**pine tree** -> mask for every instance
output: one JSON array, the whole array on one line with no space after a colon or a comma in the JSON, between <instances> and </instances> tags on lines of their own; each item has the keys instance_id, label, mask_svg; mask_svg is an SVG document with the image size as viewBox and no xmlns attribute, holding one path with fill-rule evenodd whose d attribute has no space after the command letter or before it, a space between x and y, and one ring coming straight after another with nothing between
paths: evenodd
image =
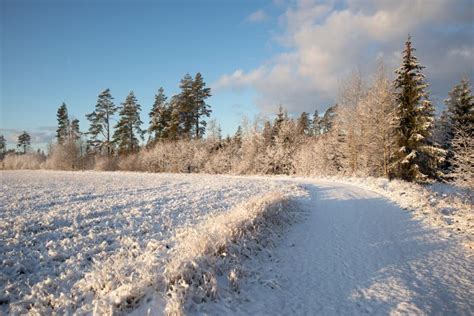
<instances>
[{"instance_id":1,"label":"pine tree","mask_svg":"<svg viewBox=\"0 0 474 316\"><path fill-rule=\"evenodd\" d=\"M321 133L321 125L322 119L319 115L319 114L317 110L316 109L313 115L311 127L311 134L314 136L319 136Z\"/></svg>"},{"instance_id":2,"label":"pine tree","mask_svg":"<svg viewBox=\"0 0 474 316\"><path fill-rule=\"evenodd\" d=\"M455 127L454 132L454 136L452 142L452 163L453 167L450 173L451 178L453 179L458 186L474 189L474 139L472 131L472 124L470 132L468 128Z\"/></svg>"},{"instance_id":3,"label":"pine tree","mask_svg":"<svg viewBox=\"0 0 474 316\"><path fill-rule=\"evenodd\" d=\"M192 94L194 102L193 106L194 118L194 126L195 138L198 139L202 138L205 133L207 122L202 118L209 117L211 112L210 105L206 104L206 99L211 96L211 92L210 88L205 88L206 85L201 74L198 72L195 76L194 80L192 84Z\"/></svg>"},{"instance_id":4,"label":"pine tree","mask_svg":"<svg viewBox=\"0 0 474 316\"><path fill-rule=\"evenodd\" d=\"M447 108L443 113L441 117L442 133L442 142L443 148L447 150L447 161L443 166L449 180L454 180L459 185L468 187L472 187L474 183L473 173L474 163L474 149L473 145L474 133L474 98L469 80L465 77L461 82L452 89L446 102Z\"/></svg>"},{"instance_id":5,"label":"pine tree","mask_svg":"<svg viewBox=\"0 0 474 316\"><path fill-rule=\"evenodd\" d=\"M443 150L432 145L431 138L432 134L434 109L429 99L426 91L427 85L422 71L424 67L420 65L413 53L415 49L412 47L411 38L408 36L403 54L403 59L401 67L394 72L398 75L394 81L396 104L397 102L396 115L397 125L395 129L396 147L392 170L392 176L408 181L424 182L429 178L434 178L438 176L437 168L442 159Z\"/></svg>"},{"instance_id":6,"label":"pine tree","mask_svg":"<svg viewBox=\"0 0 474 316\"><path fill-rule=\"evenodd\" d=\"M2 135L0 135L0 159L3 159L4 155L5 157L6 149L7 145L5 137Z\"/></svg>"},{"instance_id":7,"label":"pine tree","mask_svg":"<svg viewBox=\"0 0 474 316\"><path fill-rule=\"evenodd\" d=\"M449 116L453 130L460 128L465 130L470 133L474 132L474 97L472 94L472 89L468 78L463 78L459 84L455 86L449 94L449 98L445 101L448 108ZM451 130L449 137L451 137L455 133Z\"/></svg>"},{"instance_id":8,"label":"pine tree","mask_svg":"<svg viewBox=\"0 0 474 316\"><path fill-rule=\"evenodd\" d=\"M182 132L181 124L181 120L180 103L179 96L173 96L170 103L169 108L169 120L167 129L166 134L166 138L170 140L177 140L182 137L181 136Z\"/></svg>"},{"instance_id":9,"label":"pine tree","mask_svg":"<svg viewBox=\"0 0 474 316\"><path fill-rule=\"evenodd\" d=\"M27 150L31 143L31 138L29 134L25 131L20 135L19 134L17 147L23 149L23 154L26 154Z\"/></svg>"},{"instance_id":10,"label":"pine tree","mask_svg":"<svg viewBox=\"0 0 474 316\"><path fill-rule=\"evenodd\" d=\"M63 102L61 106L59 108L57 112L57 115L58 127L56 131L56 136L59 144L62 144L67 138L69 134L69 126L70 122L69 121L67 107L65 103Z\"/></svg>"},{"instance_id":11,"label":"pine tree","mask_svg":"<svg viewBox=\"0 0 474 316\"><path fill-rule=\"evenodd\" d=\"M297 134L300 135L310 135L310 124L309 114L303 111L297 121L297 128L296 126Z\"/></svg>"},{"instance_id":12,"label":"pine tree","mask_svg":"<svg viewBox=\"0 0 474 316\"><path fill-rule=\"evenodd\" d=\"M113 150L111 140L112 136L111 125L111 119L118 109L114 104L112 95L110 93L110 89L106 89L99 94L94 112L86 115L86 117L90 122L88 134L91 138L88 143L91 147L101 150L105 149L107 154L111 155ZM101 135L102 139L99 138Z\"/></svg>"},{"instance_id":13,"label":"pine tree","mask_svg":"<svg viewBox=\"0 0 474 316\"><path fill-rule=\"evenodd\" d=\"M320 129L322 134L327 133L331 130L334 124L336 116L337 110L337 105L333 105L335 106L330 106L325 112L323 116L320 121Z\"/></svg>"},{"instance_id":14,"label":"pine tree","mask_svg":"<svg viewBox=\"0 0 474 316\"><path fill-rule=\"evenodd\" d=\"M81 137L82 133L80 132L79 121L78 119L73 119L71 122L70 126L69 137L73 142L77 142Z\"/></svg>"},{"instance_id":15,"label":"pine tree","mask_svg":"<svg viewBox=\"0 0 474 316\"><path fill-rule=\"evenodd\" d=\"M142 123L139 114L141 110L141 106L137 102L136 98L132 90L126 98L125 102L123 102L119 114L120 118L115 127L115 131L113 137L113 142L118 144L119 153L126 154L139 151L139 140L137 137L143 138L143 132L140 127Z\"/></svg>"},{"instance_id":16,"label":"pine tree","mask_svg":"<svg viewBox=\"0 0 474 316\"><path fill-rule=\"evenodd\" d=\"M193 134L193 129L195 126L195 109L194 105L193 84L193 78L188 74L186 74L181 81L180 86L181 91L176 100L176 104L179 111L179 119L180 123L179 138L185 138L190 139Z\"/></svg>"},{"instance_id":17,"label":"pine tree","mask_svg":"<svg viewBox=\"0 0 474 316\"><path fill-rule=\"evenodd\" d=\"M167 98L164 93L164 88L160 87L156 96L155 94L155 101L149 114L150 119L150 123L148 131L154 141L167 138L167 131L170 118L168 106L166 102Z\"/></svg>"},{"instance_id":18,"label":"pine tree","mask_svg":"<svg viewBox=\"0 0 474 316\"><path fill-rule=\"evenodd\" d=\"M278 134L280 128L283 123L288 120L288 115L286 111L280 104L276 117L272 126L272 139L273 141Z\"/></svg>"},{"instance_id":19,"label":"pine tree","mask_svg":"<svg viewBox=\"0 0 474 316\"><path fill-rule=\"evenodd\" d=\"M273 133L273 129L271 124L270 121L266 120L264 124L263 131L262 130L263 142L265 147L270 147L268 146L272 145Z\"/></svg>"},{"instance_id":20,"label":"pine tree","mask_svg":"<svg viewBox=\"0 0 474 316\"><path fill-rule=\"evenodd\" d=\"M242 145L242 140L243 136L242 127L239 125L237 129L235 134L232 139L232 142L235 147L235 148L240 149Z\"/></svg>"}]
</instances>

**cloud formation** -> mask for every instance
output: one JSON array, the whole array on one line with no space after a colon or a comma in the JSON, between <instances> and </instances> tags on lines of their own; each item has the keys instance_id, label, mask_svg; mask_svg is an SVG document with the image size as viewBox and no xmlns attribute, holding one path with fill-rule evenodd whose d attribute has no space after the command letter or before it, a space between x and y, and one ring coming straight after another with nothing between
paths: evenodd
<instances>
[{"instance_id":1,"label":"cloud formation","mask_svg":"<svg viewBox=\"0 0 474 316\"><path fill-rule=\"evenodd\" d=\"M401 53L407 35L411 34L420 62L427 67L426 72L434 99L441 99L463 75L473 76L474 54L474 32L472 24L474 17L474 4L469 0L454 1L446 0L426 1L422 0L402 1L380 0L353 0L326 2L307 0L300 0L288 8L280 18L282 29L275 40L288 51L275 56L257 68L246 71L239 69L232 73L224 75L213 85L216 89L239 88L250 87L256 89L258 96L255 104L264 112L273 112L280 104L292 111L312 111L316 109L323 110L335 100L339 81L355 70L359 70L364 74L370 73L378 57L383 57L387 69L393 69L399 66Z\"/></svg>"},{"instance_id":2,"label":"cloud formation","mask_svg":"<svg viewBox=\"0 0 474 316\"><path fill-rule=\"evenodd\" d=\"M53 140L55 136L55 127L49 126L42 126L35 130L27 131L31 138L31 146L42 147ZM0 128L0 134L4 135L7 142L7 148L15 148L18 142L18 136L23 133L23 130L17 129L4 128Z\"/></svg>"},{"instance_id":3,"label":"cloud formation","mask_svg":"<svg viewBox=\"0 0 474 316\"><path fill-rule=\"evenodd\" d=\"M268 20L269 17L268 16L263 10L258 10L254 12L253 12L247 17L247 21L252 22L262 22Z\"/></svg>"}]
</instances>

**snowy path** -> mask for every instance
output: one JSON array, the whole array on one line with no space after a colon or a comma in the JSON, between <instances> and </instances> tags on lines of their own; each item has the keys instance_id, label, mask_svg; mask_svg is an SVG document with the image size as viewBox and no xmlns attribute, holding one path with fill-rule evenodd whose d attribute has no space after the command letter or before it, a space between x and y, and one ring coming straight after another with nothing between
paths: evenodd
<instances>
[{"instance_id":1,"label":"snowy path","mask_svg":"<svg viewBox=\"0 0 474 316\"><path fill-rule=\"evenodd\" d=\"M212 314L224 312L235 314L282 315L336 315L405 313L428 314L472 315L474 311L473 293L474 289L474 259L470 257L452 241L442 240L436 232L425 227L411 218L410 214L377 194L351 185L320 181L312 184L305 184L311 195L305 206L308 217L302 222L293 226L274 251L271 259L259 259L252 263L261 267L242 287L240 296L203 308Z\"/></svg>"}]
</instances>

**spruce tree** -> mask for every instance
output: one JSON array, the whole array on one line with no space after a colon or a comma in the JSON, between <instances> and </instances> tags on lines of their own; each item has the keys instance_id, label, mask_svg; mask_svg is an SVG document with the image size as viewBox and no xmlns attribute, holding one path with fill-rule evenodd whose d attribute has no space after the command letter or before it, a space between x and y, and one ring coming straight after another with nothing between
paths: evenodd
<instances>
[{"instance_id":1,"label":"spruce tree","mask_svg":"<svg viewBox=\"0 0 474 316\"><path fill-rule=\"evenodd\" d=\"M273 137L273 129L270 121L266 120L264 124L263 131L262 130L263 142L265 147L268 147L272 145Z\"/></svg>"},{"instance_id":2,"label":"spruce tree","mask_svg":"<svg viewBox=\"0 0 474 316\"><path fill-rule=\"evenodd\" d=\"M123 102L119 114L120 118L115 127L115 131L113 137L113 142L117 144L118 146L119 153L126 154L139 151L139 140L137 137L143 138L143 132L140 127L142 123L140 116L141 106L137 102L137 100L132 90L126 98L125 102Z\"/></svg>"},{"instance_id":3,"label":"spruce tree","mask_svg":"<svg viewBox=\"0 0 474 316\"><path fill-rule=\"evenodd\" d=\"M321 120L322 120L319 116L319 114L317 110L314 111L311 127L311 134L314 136L319 136L321 133Z\"/></svg>"},{"instance_id":4,"label":"spruce tree","mask_svg":"<svg viewBox=\"0 0 474 316\"><path fill-rule=\"evenodd\" d=\"M211 96L211 92L210 88L206 88L206 85L201 74L198 72L195 76L194 80L192 84L192 94L194 102L193 108L194 116L194 126L195 138L198 139L202 138L205 133L207 122L202 118L209 117L211 112L210 105L206 104L206 99Z\"/></svg>"},{"instance_id":5,"label":"spruce tree","mask_svg":"<svg viewBox=\"0 0 474 316\"><path fill-rule=\"evenodd\" d=\"M0 135L0 157L2 160L6 152L6 140L4 136L2 135Z\"/></svg>"},{"instance_id":6,"label":"spruce tree","mask_svg":"<svg viewBox=\"0 0 474 316\"><path fill-rule=\"evenodd\" d=\"M308 113L304 112L302 112L302 113L298 119L297 121L297 125L296 130L298 135L310 135L310 121Z\"/></svg>"},{"instance_id":7,"label":"spruce tree","mask_svg":"<svg viewBox=\"0 0 474 316\"><path fill-rule=\"evenodd\" d=\"M65 103L63 102L61 106L59 108L57 112L57 115L58 127L56 131L56 136L59 144L62 144L67 138L69 134L69 126L70 122L69 121L67 107Z\"/></svg>"},{"instance_id":8,"label":"spruce tree","mask_svg":"<svg viewBox=\"0 0 474 316\"><path fill-rule=\"evenodd\" d=\"M412 46L411 38L408 36L403 53L402 66L395 71L397 76L394 82L396 105L395 118L397 123L395 130L396 147L392 169L391 176L408 181L424 182L431 178L436 178L438 174L437 168L442 159L443 151L439 148L433 146L431 139L432 134L434 109L429 99L426 90L427 86L422 70L425 68L419 64L417 59L413 54L415 50Z\"/></svg>"},{"instance_id":9,"label":"spruce tree","mask_svg":"<svg viewBox=\"0 0 474 316\"><path fill-rule=\"evenodd\" d=\"M111 155L113 150L111 140L112 140L111 119L118 109L113 102L113 98L110 92L110 89L106 89L99 94L94 112L86 115L86 118L90 121L90 125L88 133L91 139L88 142L89 145L99 150L105 150L108 155Z\"/></svg>"},{"instance_id":10,"label":"spruce tree","mask_svg":"<svg viewBox=\"0 0 474 316\"><path fill-rule=\"evenodd\" d=\"M23 154L26 154L27 150L31 143L31 138L29 134L25 131L20 135L19 134L17 147L23 149Z\"/></svg>"},{"instance_id":11,"label":"spruce tree","mask_svg":"<svg viewBox=\"0 0 474 316\"><path fill-rule=\"evenodd\" d=\"M468 78L463 78L460 83L453 88L449 94L449 98L445 101L447 106L448 116L448 124L449 124L447 134L447 145L449 148L456 129L462 129L472 134L474 131L474 97L472 94L472 89Z\"/></svg>"},{"instance_id":12,"label":"spruce tree","mask_svg":"<svg viewBox=\"0 0 474 316\"><path fill-rule=\"evenodd\" d=\"M327 133L333 128L337 114L336 115L338 107L337 104L336 105L330 106L325 112L319 123L320 125L320 129L322 134Z\"/></svg>"},{"instance_id":13,"label":"spruce tree","mask_svg":"<svg viewBox=\"0 0 474 316\"><path fill-rule=\"evenodd\" d=\"M160 87L156 96L155 94L155 100L151 110L149 114L150 122L148 131L153 141L166 138L167 130L170 118L168 106L166 103L167 98L164 93L164 88Z\"/></svg>"},{"instance_id":14,"label":"spruce tree","mask_svg":"<svg viewBox=\"0 0 474 316\"><path fill-rule=\"evenodd\" d=\"M79 125L79 121L78 119L74 119L71 121L69 135L71 141L75 142L79 140L81 138L81 134Z\"/></svg>"}]
</instances>

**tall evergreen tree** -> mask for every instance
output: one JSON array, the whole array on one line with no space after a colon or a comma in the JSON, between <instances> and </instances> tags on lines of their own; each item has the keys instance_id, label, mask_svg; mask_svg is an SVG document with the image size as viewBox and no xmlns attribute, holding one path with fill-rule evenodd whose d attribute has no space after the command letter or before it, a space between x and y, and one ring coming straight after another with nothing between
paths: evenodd
<instances>
[{"instance_id":1,"label":"tall evergreen tree","mask_svg":"<svg viewBox=\"0 0 474 316\"><path fill-rule=\"evenodd\" d=\"M56 136L59 144L62 144L67 138L69 134L69 126L70 122L69 121L67 107L65 103L63 102L61 106L59 108L57 112L57 115L58 127L56 131Z\"/></svg>"},{"instance_id":2,"label":"tall evergreen tree","mask_svg":"<svg viewBox=\"0 0 474 316\"><path fill-rule=\"evenodd\" d=\"M463 78L460 83L451 90L448 98L445 102L447 106L447 124L445 144L444 144L449 150L456 129L462 129L467 132L472 134L474 131L474 97L472 94L472 89L468 78Z\"/></svg>"},{"instance_id":3,"label":"tall evergreen tree","mask_svg":"<svg viewBox=\"0 0 474 316\"><path fill-rule=\"evenodd\" d=\"M137 100L132 90L126 98L125 102L123 102L119 114L120 118L115 127L115 131L113 136L113 140L118 146L119 153L126 154L139 151L139 140L137 137L143 138L143 132L141 128L142 121L140 119L141 106L137 102Z\"/></svg>"},{"instance_id":4,"label":"tall evergreen tree","mask_svg":"<svg viewBox=\"0 0 474 316\"><path fill-rule=\"evenodd\" d=\"M311 130L310 123L309 114L305 112L302 112L302 113L298 119L297 122L296 130L298 135L310 135L310 128Z\"/></svg>"},{"instance_id":5,"label":"tall evergreen tree","mask_svg":"<svg viewBox=\"0 0 474 316\"><path fill-rule=\"evenodd\" d=\"M194 124L195 118L195 113L193 89L193 79L190 74L186 74L181 80L180 85L181 92L177 97L176 104L179 111L180 129L179 138L191 138L193 133Z\"/></svg>"},{"instance_id":6,"label":"tall evergreen tree","mask_svg":"<svg viewBox=\"0 0 474 316\"><path fill-rule=\"evenodd\" d=\"M336 105L330 106L325 112L323 116L320 121L320 127L321 133L328 133L332 128L334 124L337 114L337 107L338 109L337 103Z\"/></svg>"},{"instance_id":7,"label":"tall evergreen tree","mask_svg":"<svg viewBox=\"0 0 474 316\"><path fill-rule=\"evenodd\" d=\"M263 130L262 133L264 146L267 147L271 145L272 145L273 129L270 121L266 120L264 124Z\"/></svg>"},{"instance_id":8,"label":"tall evergreen tree","mask_svg":"<svg viewBox=\"0 0 474 316\"><path fill-rule=\"evenodd\" d=\"M397 76L394 82L395 96L397 105L396 110L396 115L397 126L395 127L396 147L391 175L398 178L408 181L424 182L429 178L434 178L438 176L437 168L442 159L443 150L432 145L431 138L432 134L434 109L429 99L426 90L427 86L422 70L425 68L419 64L417 59L413 53L415 49L412 46L411 38L408 36L403 53L402 66L395 71Z\"/></svg>"},{"instance_id":9,"label":"tall evergreen tree","mask_svg":"<svg viewBox=\"0 0 474 316\"><path fill-rule=\"evenodd\" d=\"M211 112L210 105L206 104L206 99L211 96L211 92L210 88L206 88L206 85L200 72L198 72L195 76L194 80L192 84L192 94L194 101L193 111L194 111L194 125L195 138L198 139L202 138L205 133L207 122L202 118L209 117Z\"/></svg>"},{"instance_id":10,"label":"tall evergreen tree","mask_svg":"<svg viewBox=\"0 0 474 316\"><path fill-rule=\"evenodd\" d=\"M74 142L78 141L81 137L81 134L83 133L80 132L79 121L78 119L73 119L70 124L70 128L69 135L70 139Z\"/></svg>"},{"instance_id":11,"label":"tall evergreen tree","mask_svg":"<svg viewBox=\"0 0 474 316\"><path fill-rule=\"evenodd\" d=\"M23 154L26 154L27 150L31 143L31 138L29 134L25 131L20 135L19 134L17 147L23 149Z\"/></svg>"},{"instance_id":12,"label":"tall evergreen tree","mask_svg":"<svg viewBox=\"0 0 474 316\"><path fill-rule=\"evenodd\" d=\"M314 136L319 136L321 133L321 124L322 118L318 116L320 115L316 109L313 115L311 127L311 134Z\"/></svg>"},{"instance_id":13,"label":"tall evergreen tree","mask_svg":"<svg viewBox=\"0 0 474 316\"><path fill-rule=\"evenodd\" d=\"M0 157L2 160L6 152L6 149L7 145L5 137L2 135L0 135Z\"/></svg>"},{"instance_id":14,"label":"tall evergreen tree","mask_svg":"<svg viewBox=\"0 0 474 316\"><path fill-rule=\"evenodd\" d=\"M286 111L280 104L276 117L272 126L272 140L274 140L279 131L280 128L283 123L288 120L288 115Z\"/></svg>"},{"instance_id":15,"label":"tall evergreen tree","mask_svg":"<svg viewBox=\"0 0 474 316\"><path fill-rule=\"evenodd\" d=\"M446 161L442 164L442 168L445 173L449 173L452 171L454 154L453 149L453 143L456 133L459 132L465 135L472 135L474 132L474 98L469 80L467 78L463 78L459 84L458 84L449 92L448 99L445 100L446 108L436 122L435 126L436 136L435 138L447 152L446 157Z\"/></svg>"},{"instance_id":16,"label":"tall evergreen tree","mask_svg":"<svg viewBox=\"0 0 474 316\"><path fill-rule=\"evenodd\" d=\"M171 99L168 111L169 115L169 119L168 126L166 132L166 138L170 140L176 140L180 138L182 133L181 123L180 100L179 96L175 94Z\"/></svg>"},{"instance_id":17,"label":"tall evergreen tree","mask_svg":"<svg viewBox=\"0 0 474 316\"><path fill-rule=\"evenodd\" d=\"M151 110L149 114L150 122L148 131L154 141L161 139L167 138L167 131L169 123L170 117L170 112L168 106L166 102L167 98L164 93L164 88L160 87L156 96L155 94L155 100Z\"/></svg>"},{"instance_id":18,"label":"tall evergreen tree","mask_svg":"<svg viewBox=\"0 0 474 316\"><path fill-rule=\"evenodd\" d=\"M86 115L86 117L90 122L88 134L90 136L89 145L99 150L106 150L107 155L111 155L113 150L112 146L112 142L111 119L118 109L113 102L113 98L110 92L110 89L106 89L99 94L94 112Z\"/></svg>"}]
</instances>

